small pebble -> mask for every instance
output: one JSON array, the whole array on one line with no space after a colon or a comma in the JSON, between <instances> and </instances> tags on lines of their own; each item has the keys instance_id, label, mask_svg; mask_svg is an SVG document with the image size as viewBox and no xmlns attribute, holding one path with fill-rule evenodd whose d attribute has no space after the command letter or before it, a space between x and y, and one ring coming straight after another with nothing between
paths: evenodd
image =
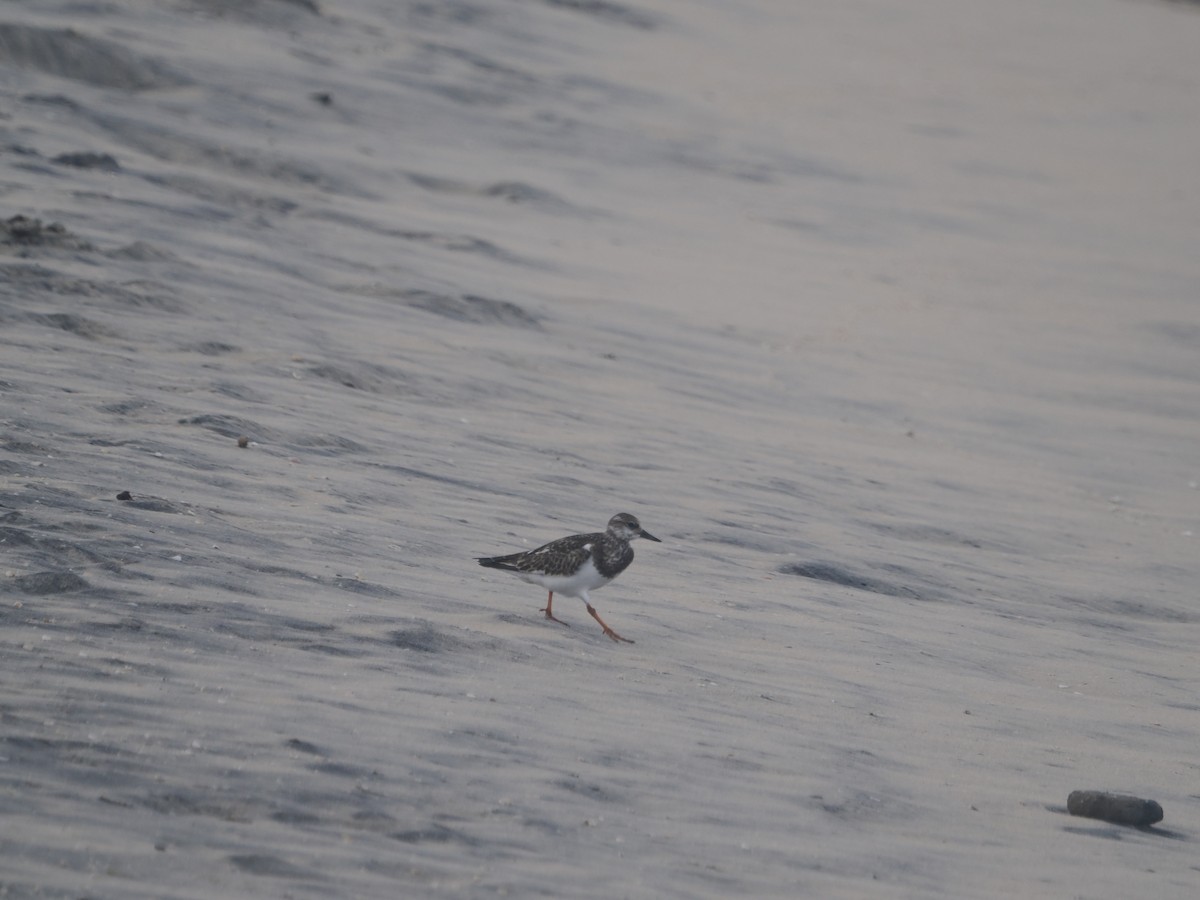
<instances>
[{"instance_id":1,"label":"small pebble","mask_svg":"<svg viewBox=\"0 0 1200 900\"><path fill-rule=\"evenodd\" d=\"M116 499L122 501L128 501L132 500L132 494L126 490L121 492L116 495Z\"/></svg>"},{"instance_id":2,"label":"small pebble","mask_svg":"<svg viewBox=\"0 0 1200 900\"><path fill-rule=\"evenodd\" d=\"M1152 825L1162 820L1164 815L1161 805L1155 801L1122 794L1116 794L1092 790L1075 790L1069 795L1067 803L1068 812L1072 815L1099 819L1117 824L1141 827Z\"/></svg>"}]
</instances>

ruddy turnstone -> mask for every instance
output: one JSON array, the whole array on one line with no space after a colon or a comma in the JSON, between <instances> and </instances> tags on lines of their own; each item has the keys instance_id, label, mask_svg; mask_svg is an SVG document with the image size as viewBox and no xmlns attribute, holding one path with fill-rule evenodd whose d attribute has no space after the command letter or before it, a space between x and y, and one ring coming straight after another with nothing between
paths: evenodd
<instances>
[{"instance_id":1,"label":"ruddy turnstone","mask_svg":"<svg viewBox=\"0 0 1200 900\"><path fill-rule=\"evenodd\" d=\"M553 541L535 549L509 555L477 559L482 566L514 572L524 581L540 585L548 590L547 606L543 610L546 618L567 625L552 614L552 603L555 592L582 599L589 613L600 625L607 636L614 641L634 643L615 632L602 620L590 603L589 591L605 586L628 567L635 555L629 541L639 537L657 542L661 541L643 529L635 516L620 512L609 520L606 532L572 535Z\"/></svg>"}]
</instances>

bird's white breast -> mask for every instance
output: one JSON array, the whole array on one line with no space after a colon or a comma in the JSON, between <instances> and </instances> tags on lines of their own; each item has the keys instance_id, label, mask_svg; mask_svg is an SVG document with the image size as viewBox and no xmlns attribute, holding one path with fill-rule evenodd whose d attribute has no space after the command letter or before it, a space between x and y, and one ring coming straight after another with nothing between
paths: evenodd
<instances>
[{"instance_id":1,"label":"bird's white breast","mask_svg":"<svg viewBox=\"0 0 1200 900\"><path fill-rule=\"evenodd\" d=\"M521 573L521 577L528 582L538 584L554 593L577 597L583 592L597 589L607 584L611 579L605 577L596 568L590 556L586 561L575 573L568 575L550 575L535 572Z\"/></svg>"}]
</instances>

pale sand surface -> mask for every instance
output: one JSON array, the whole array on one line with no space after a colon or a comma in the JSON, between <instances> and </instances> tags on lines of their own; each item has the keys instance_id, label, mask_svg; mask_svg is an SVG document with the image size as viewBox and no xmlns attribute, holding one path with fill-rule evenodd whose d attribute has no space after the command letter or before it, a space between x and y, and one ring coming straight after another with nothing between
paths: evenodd
<instances>
[{"instance_id":1,"label":"pale sand surface","mask_svg":"<svg viewBox=\"0 0 1200 900\"><path fill-rule=\"evenodd\" d=\"M1040 2L324 1L57 2L6 3L0 16L0 193L3 209L68 230L8 235L0 248L0 896L117 898L330 897L1192 897L1200 895L1200 423L1200 10L1189 4L1104 0ZM633 646L610 643L572 598L555 605L570 629L541 619L542 592L472 561L600 527L616 511L632 511L663 544L639 543L632 569L592 600ZM1124 790L1162 802L1167 818L1147 832L1065 815L1074 788Z\"/></svg>"}]
</instances>

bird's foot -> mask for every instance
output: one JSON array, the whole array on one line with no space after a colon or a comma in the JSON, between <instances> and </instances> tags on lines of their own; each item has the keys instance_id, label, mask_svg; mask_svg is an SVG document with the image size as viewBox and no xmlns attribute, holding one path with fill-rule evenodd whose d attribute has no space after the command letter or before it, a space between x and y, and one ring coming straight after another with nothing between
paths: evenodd
<instances>
[{"instance_id":1,"label":"bird's foot","mask_svg":"<svg viewBox=\"0 0 1200 900\"><path fill-rule=\"evenodd\" d=\"M559 619L553 615L549 607L541 610L545 615L545 618L563 625L567 627L571 625Z\"/></svg>"},{"instance_id":2,"label":"bird's foot","mask_svg":"<svg viewBox=\"0 0 1200 900\"><path fill-rule=\"evenodd\" d=\"M610 628L607 628L604 632L607 636L615 642L636 643L632 639L628 639L621 636Z\"/></svg>"},{"instance_id":3,"label":"bird's foot","mask_svg":"<svg viewBox=\"0 0 1200 900\"><path fill-rule=\"evenodd\" d=\"M621 642L634 643L634 641L622 637L609 627L600 617L592 606L585 601L586 607L588 612L597 622L601 627L605 635L615 642Z\"/></svg>"}]
</instances>

